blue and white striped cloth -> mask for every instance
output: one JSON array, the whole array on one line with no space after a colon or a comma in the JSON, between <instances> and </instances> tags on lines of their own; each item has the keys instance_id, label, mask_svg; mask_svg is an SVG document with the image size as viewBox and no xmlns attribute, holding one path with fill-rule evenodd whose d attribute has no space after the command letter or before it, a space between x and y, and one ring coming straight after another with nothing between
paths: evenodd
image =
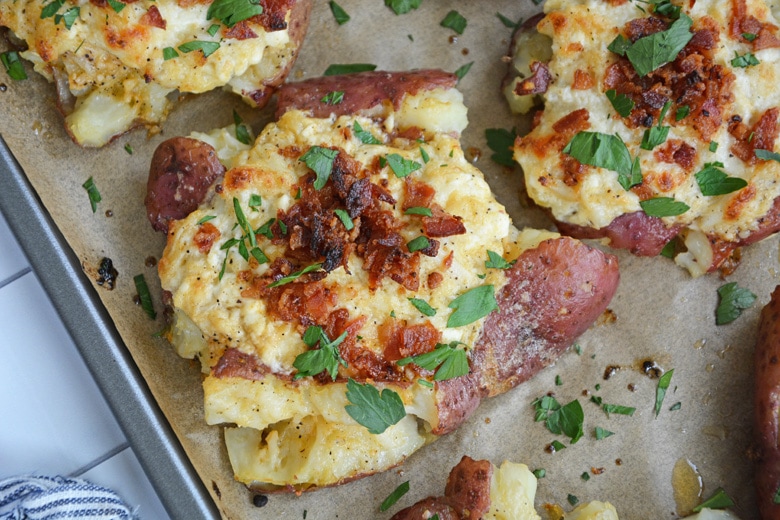
<instances>
[{"instance_id":1,"label":"blue and white striped cloth","mask_svg":"<svg viewBox=\"0 0 780 520\"><path fill-rule=\"evenodd\" d=\"M0 480L0 520L46 520L67 519L100 520L135 520L136 516L115 492L81 479L71 479L63 477L35 476L25 476Z\"/></svg>"}]
</instances>

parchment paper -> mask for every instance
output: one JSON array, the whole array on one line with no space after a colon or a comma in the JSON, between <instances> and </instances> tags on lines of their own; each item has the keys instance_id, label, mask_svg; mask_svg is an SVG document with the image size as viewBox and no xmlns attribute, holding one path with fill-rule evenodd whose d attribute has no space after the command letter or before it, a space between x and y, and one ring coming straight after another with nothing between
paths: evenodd
<instances>
[{"instance_id":1,"label":"parchment paper","mask_svg":"<svg viewBox=\"0 0 780 520\"><path fill-rule=\"evenodd\" d=\"M84 150L69 141L55 107L54 87L27 69L31 79L17 82L0 73L0 80L9 88L0 94L0 130L58 226L84 265L85 275L94 281L100 259L109 256L120 273L115 290L97 290L151 389L225 518L383 518L425 496L442 493L448 471L465 454L499 463L507 459L546 469L546 477L539 481L536 506L552 503L571 509L567 497L574 494L580 502L597 499L614 503L622 519L678 517L671 472L676 461L688 459L700 472L706 497L721 486L737 501L736 512L744 519L756 517L751 464L747 454L751 441L752 359L759 308L768 301L771 289L780 281L777 237L747 248L740 268L728 278L758 294L758 303L730 325L715 326L716 289L725 282L716 275L694 279L666 258L637 258L619 251L622 282L610 307L616 319L593 326L579 341L581 355L572 348L557 364L508 394L484 401L480 409L456 432L417 452L400 468L336 488L295 495L273 495L262 510L252 506L252 495L233 480L218 427L207 427L202 418L202 396L198 366L177 357L166 341L153 336L163 327L159 280L149 259L160 257L165 237L152 231L146 219L143 202L149 160L156 145L166 138L231 124L233 107L258 132L273 110L252 111L237 98L221 92L183 99L167 121L162 134L148 138L144 130L131 132L102 150ZM373 63L386 70L436 67L451 71L473 60L474 64L461 83L471 123L461 139L464 149L471 149L497 196L520 226L552 227L542 213L522 205L520 168L508 169L492 162L484 137L485 128L525 128L528 122L512 116L499 92L511 30L498 20L497 11L514 20L542 9L529 0L481 2L427 1L410 14L396 16L379 0L339 0L352 19L338 27L325 1L316 1L310 31L291 80L321 75L330 63ZM563 405L578 397L585 411L585 436L574 445L534 421L532 400L552 391ZM656 381L639 370L646 359L675 372L660 415L654 418ZM147 279L159 314L156 321L150 320L134 302L133 276L142 272ZM378 505L397 485L408 479L412 488L391 511L379 514ZM463 36L438 24L451 9L456 9L469 20ZM634 416L606 415L588 396L599 395L604 402L636 407ZM104 198L94 215L81 184L91 175ZM567 446L553 455L544 449L556 438ZM592 431L599 425L615 434L597 441ZM603 376L609 366L620 367L608 381ZM668 410L679 401L680 410Z\"/></svg>"}]
</instances>

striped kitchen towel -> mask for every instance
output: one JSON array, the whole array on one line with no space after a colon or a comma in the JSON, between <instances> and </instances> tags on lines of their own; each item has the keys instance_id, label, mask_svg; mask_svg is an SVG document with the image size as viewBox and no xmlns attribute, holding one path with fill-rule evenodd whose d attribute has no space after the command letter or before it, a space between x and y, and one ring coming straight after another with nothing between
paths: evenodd
<instances>
[{"instance_id":1,"label":"striped kitchen towel","mask_svg":"<svg viewBox=\"0 0 780 520\"><path fill-rule=\"evenodd\" d=\"M24 476L0 480L0 520L45 520L68 519L101 520L135 520L136 516L115 492L81 479L73 479L57 476Z\"/></svg>"}]
</instances>

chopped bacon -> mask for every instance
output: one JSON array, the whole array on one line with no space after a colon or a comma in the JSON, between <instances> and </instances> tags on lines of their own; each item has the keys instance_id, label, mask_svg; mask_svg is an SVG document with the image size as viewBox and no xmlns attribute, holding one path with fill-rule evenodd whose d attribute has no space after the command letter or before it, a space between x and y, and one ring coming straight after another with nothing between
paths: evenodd
<instances>
[{"instance_id":1,"label":"chopped bacon","mask_svg":"<svg viewBox=\"0 0 780 520\"><path fill-rule=\"evenodd\" d=\"M227 348L222 355L217 363L212 369L212 376L217 378L236 377L244 379L258 381L263 379L270 371L268 367L261 363L256 356L244 353L234 348Z\"/></svg>"},{"instance_id":2,"label":"chopped bacon","mask_svg":"<svg viewBox=\"0 0 780 520\"><path fill-rule=\"evenodd\" d=\"M208 253L216 240L220 237L221 233L214 225L209 222L206 222L200 226L193 239L200 252L204 254Z\"/></svg>"},{"instance_id":3,"label":"chopped bacon","mask_svg":"<svg viewBox=\"0 0 780 520\"><path fill-rule=\"evenodd\" d=\"M780 110L777 108L772 108L764 112L752 128L747 127L738 116L732 117L728 127L729 133L736 138L737 142L732 145L731 150L734 154L747 164L752 165L756 163L759 159L755 155L755 149L772 151L780 130L777 125L777 121Z\"/></svg>"},{"instance_id":4,"label":"chopped bacon","mask_svg":"<svg viewBox=\"0 0 780 520\"><path fill-rule=\"evenodd\" d=\"M167 29L167 23L160 13L156 5L150 6L145 14L140 17L139 23L150 26L162 29Z\"/></svg>"},{"instance_id":5,"label":"chopped bacon","mask_svg":"<svg viewBox=\"0 0 780 520\"><path fill-rule=\"evenodd\" d=\"M594 86L595 82L592 75L587 71L581 69L577 69L574 73L574 78L572 88L576 90L586 90L591 88Z\"/></svg>"},{"instance_id":6,"label":"chopped bacon","mask_svg":"<svg viewBox=\"0 0 780 520\"><path fill-rule=\"evenodd\" d=\"M392 362L404 358L423 354L434 350L436 346L441 340L441 333L427 320L422 323L409 325L404 321L391 319L381 324L378 328L379 339L384 348L384 357Z\"/></svg>"},{"instance_id":7,"label":"chopped bacon","mask_svg":"<svg viewBox=\"0 0 780 520\"><path fill-rule=\"evenodd\" d=\"M402 208L404 211L412 207L422 207L429 208L433 200L435 193L434 188L428 184L407 177L405 178L404 193L404 200Z\"/></svg>"},{"instance_id":8,"label":"chopped bacon","mask_svg":"<svg viewBox=\"0 0 780 520\"><path fill-rule=\"evenodd\" d=\"M249 25L247 20L244 20L237 23L232 27L227 30L224 35L226 39L227 38L233 39L242 40L257 38L259 36L252 29Z\"/></svg>"},{"instance_id":9,"label":"chopped bacon","mask_svg":"<svg viewBox=\"0 0 780 520\"><path fill-rule=\"evenodd\" d=\"M695 163L697 155L696 148L681 140L677 139L668 139L663 146L657 149L654 153L656 160L660 162L671 163L677 164L686 171L690 171Z\"/></svg>"},{"instance_id":10,"label":"chopped bacon","mask_svg":"<svg viewBox=\"0 0 780 520\"><path fill-rule=\"evenodd\" d=\"M746 0L732 0L732 14L729 26L729 35L733 40L751 44L755 50L780 47L780 40L777 36L778 27L768 22L762 22L747 13L747 5ZM745 39L743 34L753 34L757 37L751 42Z\"/></svg>"},{"instance_id":11,"label":"chopped bacon","mask_svg":"<svg viewBox=\"0 0 780 520\"><path fill-rule=\"evenodd\" d=\"M526 95L545 93L552 82L553 78L546 64L538 61L533 61L530 66L531 74L529 77L518 82L515 87L514 93L521 96Z\"/></svg>"},{"instance_id":12,"label":"chopped bacon","mask_svg":"<svg viewBox=\"0 0 780 520\"><path fill-rule=\"evenodd\" d=\"M428 288L432 290L437 288L441 284L443 280L443 275L440 273L435 271L428 274L427 284Z\"/></svg>"},{"instance_id":13,"label":"chopped bacon","mask_svg":"<svg viewBox=\"0 0 780 520\"><path fill-rule=\"evenodd\" d=\"M578 132L584 130L589 127L589 110L582 108L571 112L558 120L552 125L553 130L559 134L564 134L567 136L567 140Z\"/></svg>"},{"instance_id":14,"label":"chopped bacon","mask_svg":"<svg viewBox=\"0 0 780 520\"><path fill-rule=\"evenodd\" d=\"M437 205L433 205L431 209L433 213L431 217L424 216L422 219L423 229L426 235L430 237L444 237L463 234L467 233L461 217L451 215L447 213Z\"/></svg>"}]
</instances>

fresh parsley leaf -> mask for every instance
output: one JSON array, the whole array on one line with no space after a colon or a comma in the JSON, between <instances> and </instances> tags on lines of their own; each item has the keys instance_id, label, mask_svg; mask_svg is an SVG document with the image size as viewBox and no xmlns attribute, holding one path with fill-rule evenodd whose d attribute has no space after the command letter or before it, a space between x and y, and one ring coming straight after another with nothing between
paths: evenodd
<instances>
[{"instance_id":1,"label":"fresh parsley leaf","mask_svg":"<svg viewBox=\"0 0 780 520\"><path fill-rule=\"evenodd\" d=\"M407 13L413 9L416 9L420 7L422 0L385 0L385 5L391 8L396 15L399 15Z\"/></svg>"},{"instance_id":2,"label":"fresh parsley leaf","mask_svg":"<svg viewBox=\"0 0 780 520\"><path fill-rule=\"evenodd\" d=\"M407 176L413 172L422 168L422 165L418 162L403 158L402 156L396 153L392 153L385 157L388 164L393 172L399 179Z\"/></svg>"},{"instance_id":3,"label":"fresh parsley leaf","mask_svg":"<svg viewBox=\"0 0 780 520\"><path fill-rule=\"evenodd\" d=\"M510 28L508 29L513 29L517 28L520 24L522 20L513 21L497 11L496 15L505 27Z\"/></svg>"},{"instance_id":4,"label":"fresh parsley leaf","mask_svg":"<svg viewBox=\"0 0 780 520\"><path fill-rule=\"evenodd\" d=\"M308 266L287 276L283 277L267 286L271 288L287 284L292 282L299 278L303 275L315 271L322 269L322 263L317 263Z\"/></svg>"},{"instance_id":5,"label":"fresh parsley leaf","mask_svg":"<svg viewBox=\"0 0 780 520\"><path fill-rule=\"evenodd\" d=\"M581 475L581 479L584 481L589 481L590 479L590 477L589 473L585 472L584 471Z\"/></svg>"},{"instance_id":6,"label":"fresh parsley leaf","mask_svg":"<svg viewBox=\"0 0 780 520\"><path fill-rule=\"evenodd\" d=\"M51 3L47 4L43 7L41 12L40 19L44 19L55 16L58 11L64 4L64 0L53 0Z\"/></svg>"},{"instance_id":7,"label":"fresh parsley leaf","mask_svg":"<svg viewBox=\"0 0 780 520\"><path fill-rule=\"evenodd\" d=\"M610 404L602 404L602 408L608 415L612 413L616 414L632 416L637 408L625 406Z\"/></svg>"},{"instance_id":8,"label":"fresh parsley leaf","mask_svg":"<svg viewBox=\"0 0 780 520\"><path fill-rule=\"evenodd\" d=\"M669 408L669 411L676 411L681 409L681 402L678 402L674 404Z\"/></svg>"},{"instance_id":9,"label":"fresh parsley leaf","mask_svg":"<svg viewBox=\"0 0 780 520\"><path fill-rule=\"evenodd\" d=\"M331 105L335 105L340 104L343 100L344 95L344 91L331 91L321 98L321 102L327 104Z\"/></svg>"},{"instance_id":10,"label":"fresh parsley leaf","mask_svg":"<svg viewBox=\"0 0 780 520\"><path fill-rule=\"evenodd\" d=\"M259 4L259 0L214 0L207 11L206 20L217 19L223 23L228 27L232 27L237 23L263 13L263 7Z\"/></svg>"},{"instance_id":11,"label":"fresh parsley leaf","mask_svg":"<svg viewBox=\"0 0 780 520\"><path fill-rule=\"evenodd\" d=\"M570 438L572 444L576 443L583 435L584 412L577 398L563 407L552 396L544 396L536 400L533 404L536 410L536 415L535 420L538 422L543 420L549 431L558 435L563 434Z\"/></svg>"},{"instance_id":12,"label":"fresh parsley leaf","mask_svg":"<svg viewBox=\"0 0 780 520\"><path fill-rule=\"evenodd\" d=\"M484 285L473 288L454 299L447 307L455 310L449 317L446 326L454 328L466 325L478 320L490 314L493 310L498 309L498 305L495 298L494 289L493 285Z\"/></svg>"},{"instance_id":13,"label":"fresh parsley leaf","mask_svg":"<svg viewBox=\"0 0 780 520\"><path fill-rule=\"evenodd\" d=\"M298 371L295 376L296 380L304 377L315 376L324 371L328 372L334 382L338 372L338 365L348 366L346 362L341 356L337 345L342 343L347 336L347 331L343 332L339 337L331 342L321 327L317 326L311 326L306 329L303 339L305 344L312 349L318 342L321 348L307 351L295 357L293 365Z\"/></svg>"},{"instance_id":14,"label":"fresh parsley leaf","mask_svg":"<svg viewBox=\"0 0 780 520\"><path fill-rule=\"evenodd\" d=\"M752 53L748 52L743 55L739 55L735 50L735 57L730 62L733 67L746 68L750 66L754 66L760 64L760 61Z\"/></svg>"},{"instance_id":15,"label":"fresh parsley leaf","mask_svg":"<svg viewBox=\"0 0 780 520\"><path fill-rule=\"evenodd\" d=\"M323 188L327 182L332 172L334 161L339 152L338 150L334 150L317 146L312 146L305 154L300 157L299 161L304 162L316 175L316 179L314 183L315 190L319 190Z\"/></svg>"},{"instance_id":16,"label":"fresh parsley leaf","mask_svg":"<svg viewBox=\"0 0 780 520\"><path fill-rule=\"evenodd\" d=\"M391 507L404 495L410 490L409 480L399 485L382 503L379 508L381 512L387 511Z\"/></svg>"},{"instance_id":17,"label":"fresh parsley leaf","mask_svg":"<svg viewBox=\"0 0 780 520\"><path fill-rule=\"evenodd\" d=\"M665 373L659 378L658 383L656 390L655 413L656 418L659 415L667 390L670 384L671 379L673 375L674 369L672 369Z\"/></svg>"},{"instance_id":18,"label":"fresh parsley leaf","mask_svg":"<svg viewBox=\"0 0 780 520\"><path fill-rule=\"evenodd\" d=\"M606 90L606 95L616 112L623 117L628 117L635 104L633 100L624 94L618 94L615 89Z\"/></svg>"},{"instance_id":19,"label":"fresh parsley leaf","mask_svg":"<svg viewBox=\"0 0 780 520\"><path fill-rule=\"evenodd\" d=\"M422 379L418 379L417 383L427 388L434 388L435 386L435 384L429 381Z\"/></svg>"},{"instance_id":20,"label":"fresh parsley leaf","mask_svg":"<svg viewBox=\"0 0 780 520\"><path fill-rule=\"evenodd\" d=\"M426 316L433 316L436 314L436 310L429 305L426 301L418 298L408 298L409 302L423 314Z\"/></svg>"},{"instance_id":21,"label":"fresh parsley leaf","mask_svg":"<svg viewBox=\"0 0 780 520\"><path fill-rule=\"evenodd\" d=\"M631 41L624 36L620 34L607 46L608 50L612 52L621 56L625 56L627 51L632 45Z\"/></svg>"},{"instance_id":22,"label":"fresh parsley leaf","mask_svg":"<svg viewBox=\"0 0 780 520\"><path fill-rule=\"evenodd\" d=\"M116 13L120 13L126 6L126 4L117 0L107 0L107 1L110 6Z\"/></svg>"},{"instance_id":23,"label":"fresh parsley leaf","mask_svg":"<svg viewBox=\"0 0 780 520\"><path fill-rule=\"evenodd\" d=\"M404 213L408 215L418 215L430 217L432 216L432 212L429 208L425 207L421 207L411 207L406 209Z\"/></svg>"},{"instance_id":24,"label":"fresh parsley leaf","mask_svg":"<svg viewBox=\"0 0 780 520\"><path fill-rule=\"evenodd\" d=\"M467 74L474 63L473 61L472 61L458 68L454 73L454 74L458 79L459 82Z\"/></svg>"},{"instance_id":25,"label":"fresh parsley leaf","mask_svg":"<svg viewBox=\"0 0 780 520\"><path fill-rule=\"evenodd\" d=\"M600 427L596 427L594 433L596 440L602 440L610 436L615 435L613 434L615 433Z\"/></svg>"},{"instance_id":26,"label":"fresh parsley leaf","mask_svg":"<svg viewBox=\"0 0 780 520\"><path fill-rule=\"evenodd\" d=\"M19 55L17 51L7 51L0 54L0 60L9 76L16 81L27 79L27 75Z\"/></svg>"},{"instance_id":27,"label":"fresh parsley leaf","mask_svg":"<svg viewBox=\"0 0 780 520\"><path fill-rule=\"evenodd\" d=\"M422 146L419 147L421 158L426 165L430 160L430 156Z\"/></svg>"},{"instance_id":28,"label":"fresh parsley leaf","mask_svg":"<svg viewBox=\"0 0 780 520\"><path fill-rule=\"evenodd\" d=\"M101 195L91 175L81 186L87 191L89 199L91 206L92 212L95 213L97 209L97 205L102 199Z\"/></svg>"},{"instance_id":29,"label":"fresh parsley leaf","mask_svg":"<svg viewBox=\"0 0 780 520\"><path fill-rule=\"evenodd\" d=\"M772 160L780 162L780 154L767 150L759 149L754 150L754 155L758 158L764 160Z\"/></svg>"},{"instance_id":30,"label":"fresh parsley leaf","mask_svg":"<svg viewBox=\"0 0 780 520\"><path fill-rule=\"evenodd\" d=\"M513 147L517 134L514 128L511 131L499 128L489 128L485 130L485 138L490 149L494 152L491 156L491 159L498 164L510 167L514 165L513 152Z\"/></svg>"},{"instance_id":31,"label":"fresh parsley leaf","mask_svg":"<svg viewBox=\"0 0 780 520\"><path fill-rule=\"evenodd\" d=\"M344 225L347 231L354 229L354 224L348 213L343 209L334 209L334 212Z\"/></svg>"},{"instance_id":32,"label":"fresh parsley leaf","mask_svg":"<svg viewBox=\"0 0 780 520\"><path fill-rule=\"evenodd\" d=\"M681 11L681 7L671 3L669 0L663 0L659 1L653 1L653 12L667 17L671 19L678 19L680 15Z\"/></svg>"},{"instance_id":33,"label":"fresh parsley leaf","mask_svg":"<svg viewBox=\"0 0 780 520\"><path fill-rule=\"evenodd\" d=\"M672 259L675 255L676 249L676 242L674 238L665 245L659 254L664 257Z\"/></svg>"},{"instance_id":34,"label":"fresh parsley leaf","mask_svg":"<svg viewBox=\"0 0 780 520\"><path fill-rule=\"evenodd\" d=\"M717 151L719 144L718 142L714 141L710 141L709 146L708 148L710 152L714 152L713 153Z\"/></svg>"},{"instance_id":35,"label":"fresh parsley leaf","mask_svg":"<svg viewBox=\"0 0 780 520\"><path fill-rule=\"evenodd\" d=\"M274 237L271 227L276 221L276 218L271 218L255 231L256 235L257 234L263 235L272 240Z\"/></svg>"},{"instance_id":36,"label":"fresh parsley leaf","mask_svg":"<svg viewBox=\"0 0 780 520\"><path fill-rule=\"evenodd\" d=\"M192 52L198 50L202 51L204 58L208 57L219 49L220 45L219 42L211 42L195 40L196 41L187 42L178 46L178 50L184 53Z\"/></svg>"},{"instance_id":37,"label":"fresh parsley leaf","mask_svg":"<svg viewBox=\"0 0 780 520\"><path fill-rule=\"evenodd\" d=\"M348 13L337 3L335 1L331 0L329 4L331 11L338 25L342 25L349 21L350 17Z\"/></svg>"},{"instance_id":38,"label":"fresh parsley leaf","mask_svg":"<svg viewBox=\"0 0 780 520\"><path fill-rule=\"evenodd\" d=\"M140 304L145 313L152 319L156 319L156 313L154 309L152 300L149 289L143 274L139 274L134 277L134 282L139 299Z\"/></svg>"},{"instance_id":39,"label":"fresh parsley leaf","mask_svg":"<svg viewBox=\"0 0 780 520\"><path fill-rule=\"evenodd\" d=\"M567 496L567 500L572 506L576 505L579 501L578 497L572 494L568 494Z\"/></svg>"},{"instance_id":40,"label":"fresh parsley leaf","mask_svg":"<svg viewBox=\"0 0 780 520\"><path fill-rule=\"evenodd\" d=\"M445 17L440 23L441 26L452 29L454 31L459 34L463 34L464 31L467 25L467 20L460 13L455 10L450 10Z\"/></svg>"},{"instance_id":41,"label":"fresh parsley leaf","mask_svg":"<svg viewBox=\"0 0 780 520\"><path fill-rule=\"evenodd\" d=\"M172 47L167 47L163 48L163 59L166 61L175 58L179 56L179 53Z\"/></svg>"},{"instance_id":42,"label":"fresh parsley leaf","mask_svg":"<svg viewBox=\"0 0 780 520\"><path fill-rule=\"evenodd\" d=\"M430 242L428 238L424 236L419 236L407 243L407 247L410 252L414 252L423 250L430 246Z\"/></svg>"},{"instance_id":43,"label":"fresh parsley leaf","mask_svg":"<svg viewBox=\"0 0 780 520\"><path fill-rule=\"evenodd\" d=\"M658 125L645 130L640 147L646 150L651 150L666 141L670 128L669 126L663 126L662 123L671 104L671 101L667 101L664 105L660 113L659 118Z\"/></svg>"},{"instance_id":44,"label":"fresh parsley leaf","mask_svg":"<svg viewBox=\"0 0 780 520\"><path fill-rule=\"evenodd\" d=\"M566 448L564 444L557 440L554 440L550 445L554 453L562 450Z\"/></svg>"},{"instance_id":45,"label":"fresh parsley leaf","mask_svg":"<svg viewBox=\"0 0 780 520\"><path fill-rule=\"evenodd\" d=\"M235 212L237 221L244 234L240 240L241 245L245 239L249 239L251 247L255 247L257 246L255 234L251 228L241 207L240 202L237 197L233 197L234 212ZM248 259L248 255L242 255L246 259Z\"/></svg>"},{"instance_id":46,"label":"fresh parsley leaf","mask_svg":"<svg viewBox=\"0 0 780 520\"><path fill-rule=\"evenodd\" d=\"M357 422L368 429L371 434L381 434L390 426L394 425L404 418L406 414L403 403L398 393L386 387L381 393L371 384L361 384L349 378L347 384L346 397L351 404L344 407L348 414Z\"/></svg>"},{"instance_id":47,"label":"fresh parsley leaf","mask_svg":"<svg viewBox=\"0 0 780 520\"><path fill-rule=\"evenodd\" d=\"M539 468L532 471L533 475L538 479L544 478L546 475L546 470L542 468Z\"/></svg>"},{"instance_id":48,"label":"fresh parsley leaf","mask_svg":"<svg viewBox=\"0 0 780 520\"><path fill-rule=\"evenodd\" d=\"M235 128L235 136L241 143L246 144L250 144L251 140L250 134L248 129L246 125L244 125L242 119L234 108L233 113L233 117Z\"/></svg>"},{"instance_id":49,"label":"fresh parsley leaf","mask_svg":"<svg viewBox=\"0 0 780 520\"><path fill-rule=\"evenodd\" d=\"M353 124L353 134L364 144L381 144L381 141L368 131L363 129L359 123L356 120Z\"/></svg>"},{"instance_id":50,"label":"fresh parsley leaf","mask_svg":"<svg viewBox=\"0 0 780 520\"><path fill-rule=\"evenodd\" d=\"M260 195L256 194L251 194L249 199L248 206L254 211L258 211L257 207L258 208L262 206L262 198Z\"/></svg>"},{"instance_id":51,"label":"fresh parsley leaf","mask_svg":"<svg viewBox=\"0 0 780 520\"><path fill-rule=\"evenodd\" d=\"M216 218L216 215L206 215L197 221L196 225L201 225L207 222Z\"/></svg>"},{"instance_id":52,"label":"fresh parsley leaf","mask_svg":"<svg viewBox=\"0 0 780 520\"><path fill-rule=\"evenodd\" d=\"M253 247L249 252L255 259L260 264L268 263L269 259L265 254L259 247Z\"/></svg>"},{"instance_id":53,"label":"fresh parsley leaf","mask_svg":"<svg viewBox=\"0 0 780 520\"><path fill-rule=\"evenodd\" d=\"M735 505L734 501L728 496L724 489L719 487L715 490L714 494L697 506L693 508L692 512L699 513L703 508L714 509L724 509Z\"/></svg>"},{"instance_id":54,"label":"fresh parsley leaf","mask_svg":"<svg viewBox=\"0 0 780 520\"><path fill-rule=\"evenodd\" d=\"M207 29L207 33L211 36L215 36L217 32L218 32L220 28L220 24L213 24Z\"/></svg>"},{"instance_id":55,"label":"fresh parsley leaf","mask_svg":"<svg viewBox=\"0 0 780 520\"><path fill-rule=\"evenodd\" d=\"M469 368L467 355L465 350L458 348L459 342L453 342L449 344L438 344L434 350L420 355L403 358L396 363L400 366L404 366L410 363L413 363L426 370L435 371L434 378L435 381L441 381L465 375L469 373Z\"/></svg>"},{"instance_id":56,"label":"fresh parsley leaf","mask_svg":"<svg viewBox=\"0 0 780 520\"><path fill-rule=\"evenodd\" d=\"M689 115L690 111L690 107L687 105L683 105L678 107L675 113L675 121L679 121L683 119Z\"/></svg>"},{"instance_id":57,"label":"fresh parsley leaf","mask_svg":"<svg viewBox=\"0 0 780 520\"><path fill-rule=\"evenodd\" d=\"M757 37L757 34L751 33L742 33L741 36L746 40L750 42L754 41Z\"/></svg>"},{"instance_id":58,"label":"fresh parsley leaf","mask_svg":"<svg viewBox=\"0 0 780 520\"><path fill-rule=\"evenodd\" d=\"M516 259L510 262L506 261L503 257L494 251L489 250L487 251L488 259L485 263L485 267L489 269L509 269L516 263Z\"/></svg>"},{"instance_id":59,"label":"fresh parsley leaf","mask_svg":"<svg viewBox=\"0 0 780 520\"><path fill-rule=\"evenodd\" d=\"M578 132L563 149L563 153L568 154L584 164L603 168L617 172L620 185L626 190L643 182L638 157L632 160L628 148L619 136L593 132Z\"/></svg>"},{"instance_id":60,"label":"fresh parsley leaf","mask_svg":"<svg viewBox=\"0 0 780 520\"><path fill-rule=\"evenodd\" d=\"M704 164L703 169L698 172L694 176L703 195L708 196L714 196L726 194L739 190L747 186L747 181L741 178L735 177L730 177L719 168L723 168L723 163L719 162L713 162Z\"/></svg>"},{"instance_id":61,"label":"fresh parsley leaf","mask_svg":"<svg viewBox=\"0 0 780 520\"><path fill-rule=\"evenodd\" d=\"M749 308L756 302L756 295L749 290L738 286L736 282L730 282L720 287L717 291L720 298L716 311L716 324L721 325L729 323L737 319L745 309Z\"/></svg>"},{"instance_id":62,"label":"fresh parsley leaf","mask_svg":"<svg viewBox=\"0 0 780 520\"><path fill-rule=\"evenodd\" d=\"M79 16L80 12L80 7L72 7L67 10L62 15L58 14L55 15L54 20L55 24L59 24L61 20L66 28L66 29L70 30L73 24Z\"/></svg>"},{"instance_id":63,"label":"fresh parsley leaf","mask_svg":"<svg viewBox=\"0 0 780 520\"><path fill-rule=\"evenodd\" d=\"M130 155L132 155L134 151L130 143L126 143L124 147L125 151Z\"/></svg>"},{"instance_id":64,"label":"fresh parsley leaf","mask_svg":"<svg viewBox=\"0 0 780 520\"><path fill-rule=\"evenodd\" d=\"M684 13L680 13L680 17L666 30L640 38L628 47L625 51L625 55L629 60L640 77L643 77L667 63L673 61L692 37L691 31L692 19Z\"/></svg>"},{"instance_id":65,"label":"fresh parsley leaf","mask_svg":"<svg viewBox=\"0 0 780 520\"><path fill-rule=\"evenodd\" d=\"M661 217L676 216L684 213L691 208L683 202L674 199L670 197L656 197L639 202L642 209L648 216Z\"/></svg>"},{"instance_id":66,"label":"fresh parsley leaf","mask_svg":"<svg viewBox=\"0 0 780 520\"><path fill-rule=\"evenodd\" d=\"M323 75L326 76L348 74L367 71L372 71L376 69L376 65L372 64L331 64L325 71Z\"/></svg>"}]
</instances>

